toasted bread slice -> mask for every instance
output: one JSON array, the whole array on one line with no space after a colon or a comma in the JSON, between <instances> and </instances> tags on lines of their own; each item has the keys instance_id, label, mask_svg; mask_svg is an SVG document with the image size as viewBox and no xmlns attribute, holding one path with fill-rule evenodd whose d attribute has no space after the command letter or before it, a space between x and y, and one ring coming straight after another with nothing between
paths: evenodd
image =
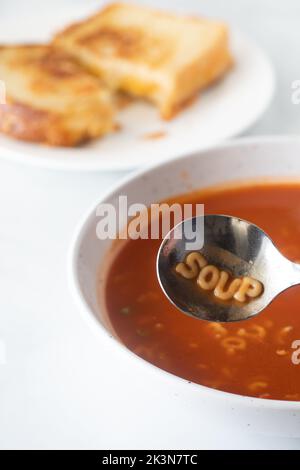
<instances>
[{"instance_id":1,"label":"toasted bread slice","mask_svg":"<svg viewBox=\"0 0 300 470\"><path fill-rule=\"evenodd\" d=\"M6 104L0 104L0 131L15 138L24 140L44 143L59 146L72 146L107 133L113 128L113 110L110 92L101 84L99 79L83 69L64 51L52 46L31 45L26 46L0 46L0 79L6 84Z\"/></svg>"},{"instance_id":2,"label":"toasted bread slice","mask_svg":"<svg viewBox=\"0 0 300 470\"><path fill-rule=\"evenodd\" d=\"M202 88L208 85L222 75L232 65L232 59L229 51L228 30L225 24L193 17L182 17L150 9L146 7L123 3L116 3L108 6L98 13L86 20L71 26L54 37L54 42L62 46L104 80L108 86L138 96L150 99L159 107L162 117L169 119Z\"/></svg>"}]
</instances>

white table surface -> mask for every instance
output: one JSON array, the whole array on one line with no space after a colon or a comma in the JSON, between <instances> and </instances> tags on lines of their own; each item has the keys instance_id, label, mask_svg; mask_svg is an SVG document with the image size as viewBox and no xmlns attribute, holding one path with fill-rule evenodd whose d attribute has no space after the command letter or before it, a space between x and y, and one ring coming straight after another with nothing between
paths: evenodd
<instances>
[{"instance_id":1,"label":"white table surface","mask_svg":"<svg viewBox=\"0 0 300 470\"><path fill-rule=\"evenodd\" d=\"M0 448L93 448L104 449L127 448L208 448L300 448L299 440L289 441L225 433L204 422L203 436L193 436L184 430L189 428L194 418L191 410L181 408L162 394L161 399L155 402L151 391L139 393L138 378L122 367L117 357L111 356L101 343L91 332L74 305L68 289L66 270L66 261L71 237L79 218L100 195L120 178L122 174L74 174L50 172L0 161L0 433ZM271 106L263 117L247 134L299 133L300 127L300 106L291 104L291 81L300 78L300 30L299 26L300 4L298 0L206 0L164 1L160 0L159 4L166 7L171 6L223 18L248 33L264 47L273 61L277 75L277 93ZM45 2L1 0L0 14L15 15L16 4L19 14L23 10L29 26L30 15L45 15ZM46 7L60 9L59 5L71 5L71 0L51 0ZM92 7L98 3L93 0L72 0L77 6L86 2ZM35 8L29 9L34 2Z\"/></svg>"}]
</instances>

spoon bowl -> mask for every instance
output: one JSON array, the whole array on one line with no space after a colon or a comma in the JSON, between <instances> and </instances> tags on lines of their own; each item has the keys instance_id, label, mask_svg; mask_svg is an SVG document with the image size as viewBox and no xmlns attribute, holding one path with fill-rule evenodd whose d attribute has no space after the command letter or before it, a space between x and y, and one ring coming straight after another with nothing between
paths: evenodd
<instances>
[{"instance_id":1,"label":"spoon bowl","mask_svg":"<svg viewBox=\"0 0 300 470\"><path fill-rule=\"evenodd\" d=\"M157 271L158 279L162 289L170 301L180 310L184 313L199 319L217 322L229 322L245 320L257 315L269 305L275 297L288 288L300 283L300 265L292 262L285 258L278 250L268 235L261 229L255 225L240 218L223 215L208 215L195 217L182 221L172 229L164 239L160 247L157 258ZM204 231L204 241L201 253L209 263L216 266L220 269L231 273L234 278L251 277L261 282L264 288L261 295L244 303L236 301L222 301L218 299L211 293L200 289L194 282L179 275L175 269L178 263L183 262L189 252L186 248L189 244L200 222L202 222Z\"/></svg>"}]
</instances>

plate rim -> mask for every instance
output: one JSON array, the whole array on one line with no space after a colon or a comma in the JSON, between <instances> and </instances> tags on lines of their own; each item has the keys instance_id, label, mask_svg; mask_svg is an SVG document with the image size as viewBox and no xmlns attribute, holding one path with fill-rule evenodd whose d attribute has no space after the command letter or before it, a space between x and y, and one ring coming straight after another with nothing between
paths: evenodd
<instances>
[{"instance_id":1,"label":"plate rim","mask_svg":"<svg viewBox=\"0 0 300 470\"><path fill-rule=\"evenodd\" d=\"M51 156L46 157L30 154L30 149L26 149L26 145L35 145L43 151L43 144L35 144L31 142L23 142L1 134L2 143L0 139L0 160L9 162L13 164L20 164L45 170L65 172L126 172L148 167L160 161L166 161L209 148L220 143L225 142L236 137L240 137L242 133L253 126L263 115L269 107L274 98L276 87L276 77L274 65L266 51L247 35L235 28L231 28L231 37L242 38L243 42L253 50L255 55L260 57L264 64L265 74L269 83L264 96L257 104L257 109L250 117L242 119L233 131L224 135L214 138L210 141L202 143L195 139L192 145L184 148L174 149L169 152L164 148L155 148L156 158L155 162L147 161L140 164L136 161L129 161L125 157L123 161L111 161L108 155L103 157L101 156L93 161L84 162L83 158L75 162L76 156L71 162L64 159L61 160L57 157L51 161ZM15 143L21 149L13 148ZM63 146L58 149L63 152ZM67 151L72 151L72 148L68 148ZM53 150L55 153L55 146Z\"/></svg>"}]
</instances>

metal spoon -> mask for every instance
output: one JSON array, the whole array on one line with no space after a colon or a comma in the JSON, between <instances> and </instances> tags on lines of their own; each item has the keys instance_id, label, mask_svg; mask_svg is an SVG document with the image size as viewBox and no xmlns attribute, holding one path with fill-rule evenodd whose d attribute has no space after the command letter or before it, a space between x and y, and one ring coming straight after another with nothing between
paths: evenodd
<instances>
[{"instance_id":1,"label":"metal spoon","mask_svg":"<svg viewBox=\"0 0 300 470\"><path fill-rule=\"evenodd\" d=\"M287 289L300 283L300 264L293 263L284 257L277 249L266 233L257 226L239 218L220 215L208 215L201 217L204 224L204 245L200 251L209 263L231 273L235 277L250 276L260 281L265 286L262 294L246 303L234 301L222 301L202 290L194 282L179 275L175 270L176 265L184 260L189 251L186 251L186 245L192 239L192 235L199 223L198 217L185 220L172 229L162 242L157 257L157 273L159 282L165 294L172 303L184 313L199 319L218 322L229 322L245 320L258 314L272 302L274 298ZM182 234L178 240L178 233Z\"/></svg>"}]
</instances>

